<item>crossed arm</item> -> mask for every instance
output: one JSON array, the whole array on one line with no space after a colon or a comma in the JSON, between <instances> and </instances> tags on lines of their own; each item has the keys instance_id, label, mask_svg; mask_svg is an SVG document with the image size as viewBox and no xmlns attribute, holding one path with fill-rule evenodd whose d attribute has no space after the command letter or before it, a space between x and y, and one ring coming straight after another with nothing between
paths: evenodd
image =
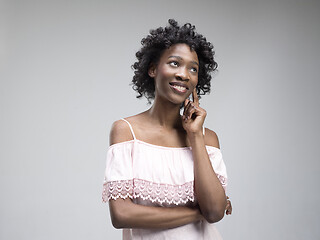
<instances>
[{"instance_id":1,"label":"crossed arm","mask_svg":"<svg viewBox=\"0 0 320 240\"><path fill-rule=\"evenodd\" d=\"M109 203L110 212L112 223L115 228L157 228L161 229L166 228L173 228L201 220L206 220L209 222L215 222L220 220L223 216L227 206L220 204L215 204L216 198L213 199L214 206L211 210L210 204L213 203L205 200L208 195L208 191L202 191L197 186L196 182L203 180L201 178L198 180L195 178L195 188L199 200L203 202L203 206L207 203L209 207L203 207L202 206L193 208L187 207L169 207L171 208L138 205L132 202L130 198L123 199L119 198L116 200L110 200ZM123 121L114 124L112 128L110 136L110 142L111 144L122 141L118 136L122 138L130 138L130 132L127 131L127 125L122 125ZM224 191L218 179L215 188L219 190L218 194L225 196ZM206 152L201 153L201 146L198 151L194 151L196 156L201 158L204 153L208 156ZM219 211L218 215L214 215L217 207L224 207L221 214ZM212 189L209 193L213 193L216 189ZM223 192L221 192L219 188L219 184ZM206 165L200 167L208 168ZM213 177L213 181L217 181ZM201 194L205 194L202 198ZM211 182L209 184L212 188ZM210 161L209 163L211 167ZM229 211L231 213L230 208Z\"/></svg>"},{"instance_id":2,"label":"crossed arm","mask_svg":"<svg viewBox=\"0 0 320 240\"><path fill-rule=\"evenodd\" d=\"M185 207L173 207L169 208L161 207L145 206L136 204L129 198L123 199L119 198L116 200L109 200L109 206L112 223L114 227L119 229L124 228L142 228L146 229L150 228L155 229L166 229L178 227L187 224L201 220L205 220L198 207L193 208ZM230 215L232 210L230 201L226 210Z\"/></svg>"},{"instance_id":3,"label":"crossed arm","mask_svg":"<svg viewBox=\"0 0 320 240\"><path fill-rule=\"evenodd\" d=\"M198 208L180 207L173 207L169 208L163 207L146 206L140 205L133 203L131 199L120 199L114 200L110 200L109 203L111 217L112 223L115 228L151 228L155 229L157 228L161 229L166 228L166 229L173 228L197 221L204 219Z\"/></svg>"}]
</instances>

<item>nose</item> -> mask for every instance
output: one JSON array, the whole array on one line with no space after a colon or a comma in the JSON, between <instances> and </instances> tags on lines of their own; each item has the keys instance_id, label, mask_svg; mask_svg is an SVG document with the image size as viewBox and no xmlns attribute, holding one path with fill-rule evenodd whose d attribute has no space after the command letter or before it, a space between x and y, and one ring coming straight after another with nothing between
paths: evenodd
<instances>
[{"instance_id":1,"label":"nose","mask_svg":"<svg viewBox=\"0 0 320 240\"><path fill-rule=\"evenodd\" d=\"M189 79L189 74L187 68L183 67L181 69L180 67L178 71L177 71L175 75L178 80L188 81Z\"/></svg>"}]
</instances>

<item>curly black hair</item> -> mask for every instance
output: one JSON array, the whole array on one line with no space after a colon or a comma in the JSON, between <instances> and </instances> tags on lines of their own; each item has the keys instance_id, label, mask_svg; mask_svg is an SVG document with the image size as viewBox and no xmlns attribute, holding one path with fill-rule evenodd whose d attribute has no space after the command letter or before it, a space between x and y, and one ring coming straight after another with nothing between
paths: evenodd
<instances>
[{"instance_id":1,"label":"curly black hair","mask_svg":"<svg viewBox=\"0 0 320 240\"><path fill-rule=\"evenodd\" d=\"M195 26L187 23L180 27L175 19L168 19L169 26L164 28L160 27L159 28L150 30L150 34L141 40L142 47L136 54L138 61L133 64L132 66L134 73L133 79L131 84L134 90L138 92L137 98L146 97L149 104L155 96L155 87L153 79L149 76L148 71L151 64L157 64L164 50L168 49L171 46L178 43L184 43L197 53L199 61L198 83L196 87L199 96L210 92L210 87L211 73L216 70L217 64L214 60L214 54L213 45L209 42L208 42L204 36L195 32Z\"/></svg>"}]
</instances>

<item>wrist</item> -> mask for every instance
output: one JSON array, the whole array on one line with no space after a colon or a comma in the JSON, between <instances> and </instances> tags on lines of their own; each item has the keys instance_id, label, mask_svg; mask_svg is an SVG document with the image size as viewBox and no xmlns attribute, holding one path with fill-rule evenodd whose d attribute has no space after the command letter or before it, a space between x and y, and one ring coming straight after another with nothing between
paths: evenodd
<instances>
[{"instance_id":1,"label":"wrist","mask_svg":"<svg viewBox=\"0 0 320 240\"><path fill-rule=\"evenodd\" d=\"M200 130L196 131L192 132L194 131L187 131L187 136L189 139L190 140L202 138L204 137L202 130Z\"/></svg>"},{"instance_id":2,"label":"wrist","mask_svg":"<svg viewBox=\"0 0 320 240\"><path fill-rule=\"evenodd\" d=\"M201 212L199 208L195 208L196 217L195 215L196 219L196 221L199 221L204 219L203 214L202 216Z\"/></svg>"}]
</instances>

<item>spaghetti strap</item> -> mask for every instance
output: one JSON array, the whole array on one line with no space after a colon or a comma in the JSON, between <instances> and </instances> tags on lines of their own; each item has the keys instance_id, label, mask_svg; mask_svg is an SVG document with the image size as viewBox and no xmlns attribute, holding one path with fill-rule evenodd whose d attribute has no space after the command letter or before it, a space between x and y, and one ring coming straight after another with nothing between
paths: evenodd
<instances>
[{"instance_id":1,"label":"spaghetti strap","mask_svg":"<svg viewBox=\"0 0 320 240\"><path fill-rule=\"evenodd\" d=\"M129 122L130 121L125 120L127 119L122 118L120 119L124 121L129 125L130 129L130 130L134 139L135 141L136 139L132 126ZM203 135L205 135L205 127L203 127Z\"/></svg>"},{"instance_id":2,"label":"spaghetti strap","mask_svg":"<svg viewBox=\"0 0 320 240\"><path fill-rule=\"evenodd\" d=\"M136 139L133 129L131 125L126 119L122 118L120 119L124 121L129 125L133 138L135 139L133 140L137 140Z\"/></svg>"}]
</instances>

